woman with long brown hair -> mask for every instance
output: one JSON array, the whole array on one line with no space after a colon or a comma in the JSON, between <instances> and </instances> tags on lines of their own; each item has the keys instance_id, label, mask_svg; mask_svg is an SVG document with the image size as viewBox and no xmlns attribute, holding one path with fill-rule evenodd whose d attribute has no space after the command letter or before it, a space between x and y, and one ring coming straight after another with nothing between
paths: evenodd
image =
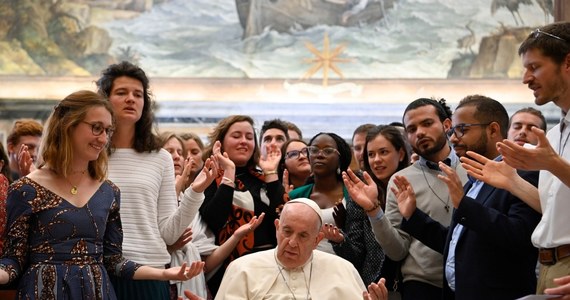
<instances>
[{"instance_id":1,"label":"woman with long brown hair","mask_svg":"<svg viewBox=\"0 0 570 300\"><path fill-rule=\"evenodd\" d=\"M265 218L253 234L248 235L241 239L231 256L225 262L229 263L234 259L249 253L272 248L276 246L275 228L273 222L277 217L276 209L284 202L284 189L278 179L277 170L281 154L279 149L268 149L266 157L261 157L254 128L254 122L251 117L242 115L234 115L221 120L209 136L209 144L204 153L204 157L214 156L223 171L205 191L205 199L200 211L201 216L216 237L216 244L220 245L230 238L240 226L247 223L254 217L265 213ZM219 269L208 284L212 292L216 293L227 265Z\"/></svg>"}]
</instances>

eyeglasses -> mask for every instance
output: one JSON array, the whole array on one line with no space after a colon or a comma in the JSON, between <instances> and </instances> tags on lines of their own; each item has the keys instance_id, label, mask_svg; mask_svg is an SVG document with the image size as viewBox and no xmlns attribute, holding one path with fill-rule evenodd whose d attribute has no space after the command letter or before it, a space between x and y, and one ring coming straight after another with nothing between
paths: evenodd
<instances>
[{"instance_id":1,"label":"eyeglasses","mask_svg":"<svg viewBox=\"0 0 570 300\"><path fill-rule=\"evenodd\" d=\"M310 156L316 156L320 154L321 153L325 156L327 157L335 153L339 154L340 156L340 152L336 149L331 147L326 147L322 149L321 149L315 146L309 146L305 148Z\"/></svg>"},{"instance_id":2,"label":"eyeglasses","mask_svg":"<svg viewBox=\"0 0 570 300\"><path fill-rule=\"evenodd\" d=\"M109 139L113 134L114 132L114 128L113 127L109 127L105 128L101 123L97 122L92 123L84 121L81 122L91 126L91 128L93 135L98 136L100 136L104 131Z\"/></svg>"},{"instance_id":3,"label":"eyeglasses","mask_svg":"<svg viewBox=\"0 0 570 300\"><path fill-rule=\"evenodd\" d=\"M560 37L550 33L542 31L541 30L537 28L531 32L531 35L536 39L541 34L543 34L550 37L560 40L564 42L568 42L566 40Z\"/></svg>"},{"instance_id":4,"label":"eyeglasses","mask_svg":"<svg viewBox=\"0 0 570 300\"><path fill-rule=\"evenodd\" d=\"M454 133L457 138L461 138L465 133L465 129L466 127L479 126L487 126L492 123L476 123L472 124L460 124L453 127L449 130L446 133L448 137L451 137Z\"/></svg>"},{"instance_id":5,"label":"eyeglasses","mask_svg":"<svg viewBox=\"0 0 570 300\"><path fill-rule=\"evenodd\" d=\"M308 149L304 148L300 150L294 150L286 152L285 156L287 160L288 159L299 159L301 154L305 156L306 158L308 155L307 150Z\"/></svg>"}]
</instances>

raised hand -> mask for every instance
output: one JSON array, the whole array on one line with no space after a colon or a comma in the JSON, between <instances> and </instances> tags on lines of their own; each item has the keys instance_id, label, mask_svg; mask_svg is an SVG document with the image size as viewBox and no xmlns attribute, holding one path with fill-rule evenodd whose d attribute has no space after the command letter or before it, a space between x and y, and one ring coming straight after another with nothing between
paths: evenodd
<instances>
[{"instance_id":1,"label":"raised hand","mask_svg":"<svg viewBox=\"0 0 570 300\"><path fill-rule=\"evenodd\" d=\"M462 165L470 176L476 179L484 182L497 188L502 189L509 190L510 184L513 182L512 179L519 176L514 168L510 166L503 161L497 161L491 160L481 155L471 151L467 151L466 156L460 158Z\"/></svg>"},{"instance_id":2,"label":"raised hand","mask_svg":"<svg viewBox=\"0 0 570 300\"><path fill-rule=\"evenodd\" d=\"M218 167L216 163L209 157L204 164L202 169L191 185L191 188L196 192L201 193L211 184L218 174Z\"/></svg>"},{"instance_id":3,"label":"raised hand","mask_svg":"<svg viewBox=\"0 0 570 300\"><path fill-rule=\"evenodd\" d=\"M439 166L442 171L445 175L439 174L438 177L441 180L447 185L449 193L450 198L454 207L457 208L459 205L464 195L463 184L454 169L448 166L444 162L439 162Z\"/></svg>"},{"instance_id":4,"label":"raised hand","mask_svg":"<svg viewBox=\"0 0 570 300\"><path fill-rule=\"evenodd\" d=\"M171 245L167 245L167 250L171 253L182 248L183 247L192 240L192 230L190 227L186 228L182 234L175 243Z\"/></svg>"},{"instance_id":5,"label":"raised hand","mask_svg":"<svg viewBox=\"0 0 570 300\"><path fill-rule=\"evenodd\" d=\"M289 173L287 169L284 169L283 174L282 184L284 188L285 192L287 194L294 189L294 186L290 184L289 183Z\"/></svg>"},{"instance_id":6,"label":"raised hand","mask_svg":"<svg viewBox=\"0 0 570 300\"><path fill-rule=\"evenodd\" d=\"M22 177L27 175L32 172L35 168L33 163L34 163L33 159L29 153L27 145L23 144L20 148L17 155L18 167L20 173Z\"/></svg>"},{"instance_id":7,"label":"raised hand","mask_svg":"<svg viewBox=\"0 0 570 300\"><path fill-rule=\"evenodd\" d=\"M394 186L390 188L396 197L400 213L406 220L411 217L416 208L416 202L415 193L411 185L408 181L405 176L395 176L393 180Z\"/></svg>"},{"instance_id":8,"label":"raised hand","mask_svg":"<svg viewBox=\"0 0 570 300\"><path fill-rule=\"evenodd\" d=\"M366 183L359 179L356 175L352 170L348 169L347 171L342 173L343 180L344 184L352 199L362 208L367 211L377 205L378 199L378 191L377 186L370 176L367 172L363 172L364 179L366 180ZM366 213L370 214L368 215L373 215L377 214L377 210L375 209Z\"/></svg>"},{"instance_id":9,"label":"raised hand","mask_svg":"<svg viewBox=\"0 0 570 300\"><path fill-rule=\"evenodd\" d=\"M176 194L179 195L181 191L183 191L191 184L193 180L195 175L191 169L192 169L192 164L194 163L194 159L192 157L188 157L184 162L183 166L183 170L181 175L177 175L175 179Z\"/></svg>"},{"instance_id":10,"label":"raised hand","mask_svg":"<svg viewBox=\"0 0 570 300\"><path fill-rule=\"evenodd\" d=\"M335 221L336 226L343 229L345 228L346 218L347 212L345 207L341 198L341 200L337 201L337 202L333 208L333 212L332 214Z\"/></svg>"},{"instance_id":11,"label":"raised hand","mask_svg":"<svg viewBox=\"0 0 570 300\"><path fill-rule=\"evenodd\" d=\"M266 213L261 213L259 217L258 216L254 216L247 224L242 225L232 233L239 239L241 239L244 237L248 234L254 231L262 222L264 218L265 214Z\"/></svg>"},{"instance_id":12,"label":"raised hand","mask_svg":"<svg viewBox=\"0 0 570 300\"><path fill-rule=\"evenodd\" d=\"M227 153L228 152L221 152L221 142L217 140L214 144L212 151L212 155L214 156L219 168L220 169L225 171L225 172L231 169L235 171L235 164L229 157Z\"/></svg>"},{"instance_id":13,"label":"raised hand","mask_svg":"<svg viewBox=\"0 0 570 300\"><path fill-rule=\"evenodd\" d=\"M515 169L528 170L552 170L552 168L556 168L556 158L559 156L550 144L544 132L540 128L534 127L531 129L538 138L538 143L535 148L530 148L518 145L514 141L506 140L497 143L497 149L502 155L504 161Z\"/></svg>"},{"instance_id":14,"label":"raised hand","mask_svg":"<svg viewBox=\"0 0 570 300\"><path fill-rule=\"evenodd\" d=\"M259 161L259 166L263 171L265 173L271 173L275 172L274 174L276 175L276 170L278 169L279 163L281 159L281 150L277 147L274 145L268 145L267 148L267 153L266 155L261 157ZM277 178L277 176L274 177Z\"/></svg>"},{"instance_id":15,"label":"raised hand","mask_svg":"<svg viewBox=\"0 0 570 300\"><path fill-rule=\"evenodd\" d=\"M329 240L336 243L342 243L344 240L344 236L339 228L329 223L325 223L322 227L321 231L324 233L324 237Z\"/></svg>"}]
</instances>

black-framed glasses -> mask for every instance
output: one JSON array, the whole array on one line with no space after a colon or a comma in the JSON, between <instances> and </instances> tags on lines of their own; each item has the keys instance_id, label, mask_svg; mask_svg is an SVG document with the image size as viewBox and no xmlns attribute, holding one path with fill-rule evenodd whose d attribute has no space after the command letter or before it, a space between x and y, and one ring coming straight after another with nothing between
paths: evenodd
<instances>
[{"instance_id":1,"label":"black-framed glasses","mask_svg":"<svg viewBox=\"0 0 570 300\"><path fill-rule=\"evenodd\" d=\"M286 152L285 156L287 160L288 159L299 159L301 154L307 157L308 155L306 147L304 148L300 150L293 150Z\"/></svg>"},{"instance_id":2,"label":"black-framed glasses","mask_svg":"<svg viewBox=\"0 0 570 300\"><path fill-rule=\"evenodd\" d=\"M531 35L536 39L541 34L543 34L550 37L560 40L564 42L567 42L567 40L555 35L541 30L537 28L531 32Z\"/></svg>"},{"instance_id":3,"label":"black-framed glasses","mask_svg":"<svg viewBox=\"0 0 570 300\"><path fill-rule=\"evenodd\" d=\"M98 136L100 136L104 131L109 139L113 134L114 132L114 128L113 127L109 127L105 128L102 123L98 122L94 122L92 123L84 121L81 122L90 125L93 135Z\"/></svg>"},{"instance_id":4,"label":"black-framed glasses","mask_svg":"<svg viewBox=\"0 0 570 300\"><path fill-rule=\"evenodd\" d=\"M487 126L491 124L492 123L476 123L468 124L470 123L466 123L462 124L459 124L455 126L454 126L449 130L446 133L448 137L451 137L454 133L457 138L461 138L464 134L465 132L465 128L471 127L474 126Z\"/></svg>"},{"instance_id":5,"label":"black-framed glasses","mask_svg":"<svg viewBox=\"0 0 570 300\"><path fill-rule=\"evenodd\" d=\"M327 157L332 155L335 153L339 155L340 157L340 153L337 149L330 147L320 148L316 146L309 146L305 148L310 156L316 156L320 154L321 153L325 156Z\"/></svg>"}]
</instances>

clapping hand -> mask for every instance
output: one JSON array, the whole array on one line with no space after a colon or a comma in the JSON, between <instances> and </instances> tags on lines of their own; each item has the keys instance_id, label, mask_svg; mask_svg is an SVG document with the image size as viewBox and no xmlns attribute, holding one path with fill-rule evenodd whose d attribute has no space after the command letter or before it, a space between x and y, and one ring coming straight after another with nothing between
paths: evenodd
<instances>
[{"instance_id":1,"label":"clapping hand","mask_svg":"<svg viewBox=\"0 0 570 300\"><path fill-rule=\"evenodd\" d=\"M465 156L460 158L462 165L470 176L476 179L484 182L497 188L508 190L513 178L519 176L514 168L510 166L503 161L497 161L491 160L481 155L471 151L466 152L467 157Z\"/></svg>"},{"instance_id":2,"label":"clapping hand","mask_svg":"<svg viewBox=\"0 0 570 300\"><path fill-rule=\"evenodd\" d=\"M214 156L215 161L217 164L219 169L223 170L225 175L227 176L229 174L225 174L230 170L233 170L235 173L235 164L229 157L226 151L222 153L221 148L221 142L217 140L214 144L212 151L212 155ZM233 179L234 174L233 173L231 177L232 181Z\"/></svg>"},{"instance_id":3,"label":"clapping hand","mask_svg":"<svg viewBox=\"0 0 570 300\"><path fill-rule=\"evenodd\" d=\"M359 179L356 175L352 170L348 169L347 171L342 173L343 180L344 184L352 199L361 207L365 210L369 210L373 207L377 206L378 198L378 191L377 186L367 172L363 172L364 179L366 180L366 183ZM369 215L374 215L377 213L376 209L368 212Z\"/></svg>"},{"instance_id":4,"label":"clapping hand","mask_svg":"<svg viewBox=\"0 0 570 300\"><path fill-rule=\"evenodd\" d=\"M334 220L337 227L343 229L345 228L346 218L347 213L343 202L341 198L340 200L336 202L335 206L333 207L333 211L332 215Z\"/></svg>"},{"instance_id":5,"label":"clapping hand","mask_svg":"<svg viewBox=\"0 0 570 300\"><path fill-rule=\"evenodd\" d=\"M283 173L282 182L283 188L284 186L285 193L287 193L287 194L295 188L293 185L289 184L289 173L287 169L284 169Z\"/></svg>"},{"instance_id":6,"label":"clapping hand","mask_svg":"<svg viewBox=\"0 0 570 300\"><path fill-rule=\"evenodd\" d=\"M184 161L183 166L183 170L181 175L177 175L175 179L176 192L178 196L182 190L183 192L192 182L194 178L194 175L196 175L192 170L192 164L194 163L194 159L191 157L189 157Z\"/></svg>"},{"instance_id":7,"label":"clapping hand","mask_svg":"<svg viewBox=\"0 0 570 300\"><path fill-rule=\"evenodd\" d=\"M34 167L34 161L28 150L28 149L27 145L23 144L20 148L17 155L18 166L19 172L22 177L27 175L32 172L35 168Z\"/></svg>"},{"instance_id":8,"label":"clapping hand","mask_svg":"<svg viewBox=\"0 0 570 300\"><path fill-rule=\"evenodd\" d=\"M504 161L515 169L526 170L551 170L552 168L556 168L556 165L551 165L556 163L556 158L559 156L550 144L543 131L536 127L532 127L532 132L537 136L538 140L536 147L532 148L521 146L514 142L515 141L505 140L497 143L497 149L502 156Z\"/></svg>"},{"instance_id":9,"label":"clapping hand","mask_svg":"<svg viewBox=\"0 0 570 300\"><path fill-rule=\"evenodd\" d=\"M261 157L259 161L259 165L263 172L266 173L270 172L274 172L278 169L279 163L281 159L281 151L277 146L273 145L268 145L266 149L267 149L267 154L266 155ZM275 175L277 175L276 172ZM277 178L277 176L274 177Z\"/></svg>"},{"instance_id":10,"label":"clapping hand","mask_svg":"<svg viewBox=\"0 0 570 300\"><path fill-rule=\"evenodd\" d=\"M442 171L446 175L439 174L438 177L441 180L447 185L448 189L449 196L451 200L454 207L457 208L459 205L465 193L463 188L463 184L460 179L457 173L454 169L442 162L439 162L439 166Z\"/></svg>"},{"instance_id":11,"label":"clapping hand","mask_svg":"<svg viewBox=\"0 0 570 300\"><path fill-rule=\"evenodd\" d=\"M392 192L396 197L400 213L406 220L411 217L416 208L416 202L415 193L411 185L408 181L405 176L395 176L393 180L394 186L390 188Z\"/></svg>"},{"instance_id":12,"label":"clapping hand","mask_svg":"<svg viewBox=\"0 0 570 300\"><path fill-rule=\"evenodd\" d=\"M200 193L202 192L211 184L218 174L218 169L217 165L212 158L208 158L204 164L202 169L191 185L191 187L195 192Z\"/></svg>"}]
</instances>

